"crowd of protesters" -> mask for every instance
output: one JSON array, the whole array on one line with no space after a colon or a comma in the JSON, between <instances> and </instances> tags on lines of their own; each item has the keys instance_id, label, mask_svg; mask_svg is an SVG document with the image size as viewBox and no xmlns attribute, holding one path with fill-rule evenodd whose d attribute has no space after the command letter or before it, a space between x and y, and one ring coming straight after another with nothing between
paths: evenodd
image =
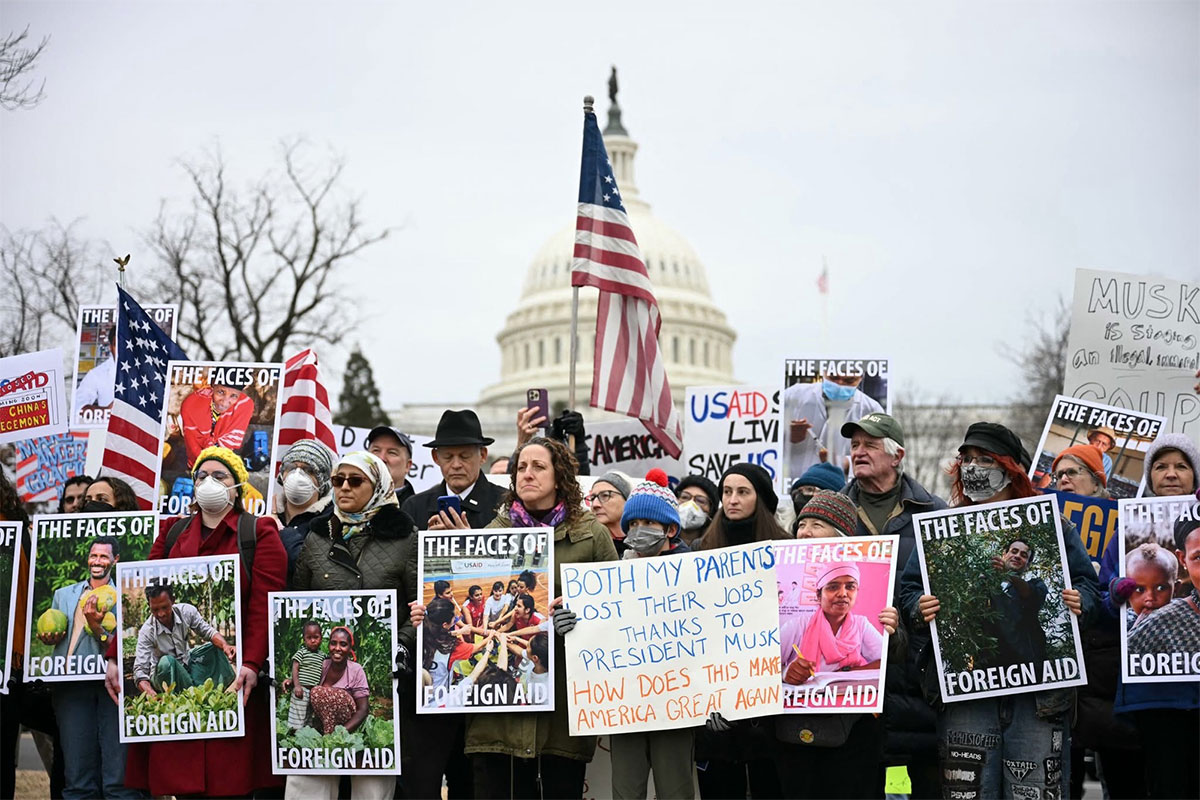
<instances>
[{"instance_id":1,"label":"crowd of protesters","mask_svg":"<svg viewBox=\"0 0 1200 800\"><path fill-rule=\"evenodd\" d=\"M946 703L938 695L929 624L939 615L939 598L925 593L914 539L914 514L1034 496L1028 451L1013 431L990 421L969 425L950 470L950 503L930 493L906 469L901 421L873 408L837 432L849 444L846 464L813 463L794 481L782 507L770 474L757 464L736 463L714 482L688 475L671 490L664 475L601 474L584 496L577 477L586 470L582 416L569 412L552 422L550 436L534 436L545 420L519 413L517 450L495 460L508 475L507 491L487 479L489 439L472 411L446 411L429 444L443 481L418 494L407 479L414 443L401 431L383 425L370 431L367 450L338 457L313 440L295 443L280 460L281 503L274 516L250 517L243 503L246 472L241 459L223 447L208 447L194 459L195 502L188 517L163 519L150 558L242 553L242 666L234 685L244 690L246 733L240 738L120 745L117 736L115 639L108 644L106 683L21 684L19 667L24 634L17 630L13 691L3 697L3 767L0 796L11 798L19 724L39 732L55 797L209 796L415 798L582 798L598 738L570 736L564 670L554 674L555 712L415 715L416 628L427 615L418 594L418 530L551 527L556 570L565 564L649 557L800 537L899 535L897 576L889 606L881 616L888 653L883 714L802 714L729 721L716 714L696 729L611 736L611 793L617 798L646 798L651 771L657 798L883 797L887 767L906 767L913 798L954 797L945 772L949 750L968 741L980 757L974 797L1078 797L1082 749L1095 752L1108 797L1197 797L1200 682L1122 684L1116 626L1129 615L1191 614L1200 578L1200 533L1177 530L1176 549L1144 547L1130 554L1125 577L1119 577L1116 535L1105 549L1098 579L1075 529L1062 520L1071 588L1061 595L1082 630L1089 686ZM285 590L394 589L401 600L398 630L402 776L277 776L271 772L267 686L267 592ZM1151 444L1145 458L1146 495L1197 495L1198 448L1185 435L1163 434ZM116 478L72 478L64 487L59 513L98 513L136 508L131 488ZM1089 444L1067 448L1052 462L1059 489L1096 497L1106 496L1105 454ZM1024 598L1038 590L1020 576L1034 554L1019 540L995 560ZM29 521L9 482L0 482L0 519L25 522L23 554L29 549ZM553 645L563 665L563 642L577 626L574 612L552 602ZM474 618L502 611L503 585L470 597ZM1000 623L996 640L1018 650L1030 644L1018 623ZM21 561L16 619L22 628L26 563ZM437 498L457 494L462 510L439 510ZM848 578L832 572L824 583Z\"/></svg>"}]
</instances>

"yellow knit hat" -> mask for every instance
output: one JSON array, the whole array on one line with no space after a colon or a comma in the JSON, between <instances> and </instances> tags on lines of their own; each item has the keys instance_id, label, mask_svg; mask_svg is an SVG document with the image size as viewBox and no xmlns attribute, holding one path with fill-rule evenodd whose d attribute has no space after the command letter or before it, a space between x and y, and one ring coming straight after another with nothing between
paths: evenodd
<instances>
[{"instance_id":1,"label":"yellow knit hat","mask_svg":"<svg viewBox=\"0 0 1200 800\"><path fill-rule=\"evenodd\" d=\"M239 495L244 503L246 499L246 491L249 486L247 470L242 459L226 447L211 446L201 451L195 459L192 471L193 480L199 465L208 460L215 460L226 466L234 476L236 482L239 486Z\"/></svg>"}]
</instances>

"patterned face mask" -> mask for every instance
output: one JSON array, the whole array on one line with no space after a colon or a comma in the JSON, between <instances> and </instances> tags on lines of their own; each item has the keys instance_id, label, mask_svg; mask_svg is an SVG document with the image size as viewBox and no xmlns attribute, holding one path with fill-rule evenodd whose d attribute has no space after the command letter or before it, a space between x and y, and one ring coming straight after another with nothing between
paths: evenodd
<instances>
[{"instance_id":1,"label":"patterned face mask","mask_svg":"<svg viewBox=\"0 0 1200 800\"><path fill-rule=\"evenodd\" d=\"M995 495L1009 485L1011 481L1005 470L999 467L983 467L977 464L964 464L961 468L961 476L964 494L973 502L982 502Z\"/></svg>"}]
</instances>

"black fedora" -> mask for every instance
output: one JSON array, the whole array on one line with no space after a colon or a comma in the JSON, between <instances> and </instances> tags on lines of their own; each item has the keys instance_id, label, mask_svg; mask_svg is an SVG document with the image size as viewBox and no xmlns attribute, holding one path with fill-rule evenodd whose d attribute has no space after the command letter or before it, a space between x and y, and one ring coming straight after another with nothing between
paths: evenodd
<instances>
[{"instance_id":1,"label":"black fedora","mask_svg":"<svg viewBox=\"0 0 1200 800\"><path fill-rule=\"evenodd\" d=\"M451 446L485 446L493 443L494 439L483 436L480 421L474 411L469 409L460 411L447 410L443 414L437 426L435 438L423 446L433 448Z\"/></svg>"}]
</instances>

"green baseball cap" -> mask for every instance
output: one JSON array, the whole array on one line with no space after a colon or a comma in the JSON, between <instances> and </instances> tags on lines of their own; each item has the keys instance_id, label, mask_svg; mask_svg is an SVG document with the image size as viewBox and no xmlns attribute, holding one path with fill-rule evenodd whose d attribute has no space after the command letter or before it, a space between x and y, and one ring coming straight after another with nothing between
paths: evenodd
<instances>
[{"instance_id":1,"label":"green baseball cap","mask_svg":"<svg viewBox=\"0 0 1200 800\"><path fill-rule=\"evenodd\" d=\"M886 413L877 412L866 415L857 421L845 422L839 431L844 438L850 438L856 430L861 430L871 436L878 438L891 438L903 447L904 441L902 428L896 419Z\"/></svg>"}]
</instances>

